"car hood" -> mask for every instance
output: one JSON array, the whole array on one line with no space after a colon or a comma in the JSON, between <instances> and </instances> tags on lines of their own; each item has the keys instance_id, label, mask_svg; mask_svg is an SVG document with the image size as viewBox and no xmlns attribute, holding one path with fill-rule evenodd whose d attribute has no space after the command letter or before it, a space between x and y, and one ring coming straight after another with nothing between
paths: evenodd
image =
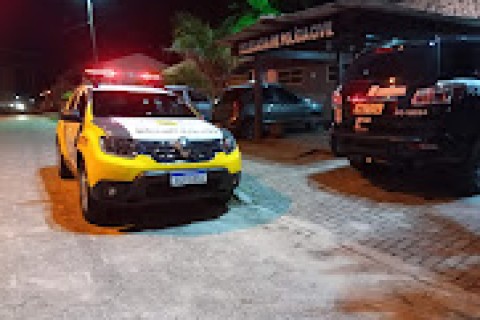
<instances>
[{"instance_id":1,"label":"car hood","mask_svg":"<svg viewBox=\"0 0 480 320\"><path fill-rule=\"evenodd\" d=\"M105 131L107 135L134 139L139 140L168 141L178 140L183 137L193 140L208 140L221 139L223 135L221 130L213 125L203 120L192 118L129 118L111 117L109 118L95 118L94 123Z\"/></svg>"}]
</instances>

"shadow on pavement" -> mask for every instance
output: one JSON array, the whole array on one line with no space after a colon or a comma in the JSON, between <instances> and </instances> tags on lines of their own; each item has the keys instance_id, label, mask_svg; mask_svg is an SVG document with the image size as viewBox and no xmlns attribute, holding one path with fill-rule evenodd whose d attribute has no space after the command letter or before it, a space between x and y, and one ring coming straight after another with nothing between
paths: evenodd
<instances>
[{"instance_id":1,"label":"shadow on pavement","mask_svg":"<svg viewBox=\"0 0 480 320\"><path fill-rule=\"evenodd\" d=\"M42 179L50 201L49 202L51 209L51 223L67 231L77 233L99 235L118 235L127 232L140 232L146 230L163 229L189 225L194 223L207 221L218 218L227 212L228 208L224 206L216 205L201 201L178 203L172 203L151 207L141 207L129 209L112 208L111 211L113 217L112 226L99 226L91 224L84 219L79 206L79 194L78 185L76 180L61 180L58 175L56 167L41 168L39 174Z\"/></svg>"},{"instance_id":2,"label":"shadow on pavement","mask_svg":"<svg viewBox=\"0 0 480 320\"><path fill-rule=\"evenodd\" d=\"M155 206L131 208L111 208L110 212L115 218L111 226L101 226L90 224L84 219L79 206L79 195L78 184L76 180L60 180L55 166L40 169L39 174L44 184L48 195L51 214L49 221L51 226L57 226L66 231L77 233L99 235L116 235L140 232L147 234L179 236L187 237L219 234L251 228L272 222L285 213L289 206L284 204L275 192L275 206L267 206L267 208L260 208L254 205L245 205L234 199L231 200L228 206L215 204L209 201L175 202L160 204ZM274 192L252 180L250 187L273 197ZM271 204L267 200L267 205Z\"/></svg>"},{"instance_id":3,"label":"shadow on pavement","mask_svg":"<svg viewBox=\"0 0 480 320\"><path fill-rule=\"evenodd\" d=\"M363 175L358 171L351 167L345 167L318 174L311 175L310 179L315 182L319 187L335 191L345 195L364 198L375 202L392 203L408 205L415 205L438 204L448 203L460 199L458 192L451 187L450 179L438 172L427 172L418 170L409 172L405 171L397 171L384 167L379 167L377 172L371 172L367 175Z\"/></svg>"},{"instance_id":4,"label":"shadow on pavement","mask_svg":"<svg viewBox=\"0 0 480 320\"><path fill-rule=\"evenodd\" d=\"M333 159L328 142L328 133L322 128L308 130L297 128L288 128L282 137L273 138L267 135L260 141L240 140L239 143L242 154L257 159L271 161L289 165L306 165L315 163L320 161Z\"/></svg>"}]
</instances>

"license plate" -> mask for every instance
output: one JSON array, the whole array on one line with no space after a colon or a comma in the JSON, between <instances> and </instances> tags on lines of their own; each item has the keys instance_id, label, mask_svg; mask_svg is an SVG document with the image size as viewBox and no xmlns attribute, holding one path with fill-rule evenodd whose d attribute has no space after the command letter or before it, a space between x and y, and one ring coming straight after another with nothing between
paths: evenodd
<instances>
[{"instance_id":1,"label":"license plate","mask_svg":"<svg viewBox=\"0 0 480 320\"><path fill-rule=\"evenodd\" d=\"M377 103L379 104L355 104L354 107L353 114L356 115L360 116L365 115L382 115L385 105L383 104Z\"/></svg>"},{"instance_id":2,"label":"license plate","mask_svg":"<svg viewBox=\"0 0 480 320\"><path fill-rule=\"evenodd\" d=\"M183 171L179 172L174 172L170 174L170 185L173 187L183 187L189 185L203 185L207 184L208 180L208 176L206 171Z\"/></svg>"}]
</instances>

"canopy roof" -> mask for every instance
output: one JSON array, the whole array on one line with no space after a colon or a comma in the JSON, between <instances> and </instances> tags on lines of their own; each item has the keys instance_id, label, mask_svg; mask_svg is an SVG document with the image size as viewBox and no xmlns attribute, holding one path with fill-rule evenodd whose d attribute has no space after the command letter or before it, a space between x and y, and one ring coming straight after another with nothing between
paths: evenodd
<instances>
[{"instance_id":1,"label":"canopy roof","mask_svg":"<svg viewBox=\"0 0 480 320\"><path fill-rule=\"evenodd\" d=\"M470 31L473 29L480 31L480 19L457 16L449 16L435 12L420 9L411 7L404 4L393 3L379 0L337 0L337 1L314 7L301 11L289 14L283 14L279 16L269 16L263 17L255 24L237 33L224 38L222 42L235 47L238 43L283 30L294 25L308 24L308 23L328 18L346 11L363 11L376 12L380 14L390 14L407 17L415 18L436 23L444 23L458 27Z\"/></svg>"}]
</instances>

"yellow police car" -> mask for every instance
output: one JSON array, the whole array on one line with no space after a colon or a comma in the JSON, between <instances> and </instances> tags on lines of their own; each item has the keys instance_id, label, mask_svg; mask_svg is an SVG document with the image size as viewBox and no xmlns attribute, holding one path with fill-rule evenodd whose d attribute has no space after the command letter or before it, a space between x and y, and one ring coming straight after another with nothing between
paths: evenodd
<instances>
[{"instance_id":1,"label":"yellow police car","mask_svg":"<svg viewBox=\"0 0 480 320\"><path fill-rule=\"evenodd\" d=\"M152 204L177 199L209 198L222 203L228 202L239 183L241 171L241 154L234 138L228 130L218 128L203 120L194 108L179 101L176 96L163 88L153 86L150 80L157 80L157 75L125 73L129 78L136 77L141 80L131 84L124 84L122 72L110 70L87 70L90 83L79 86L61 111L56 133L59 174L62 178L78 178L80 190L80 204L86 219L93 222L108 220L111 206L122 205Z\"/></svg>"}]
</instances>

